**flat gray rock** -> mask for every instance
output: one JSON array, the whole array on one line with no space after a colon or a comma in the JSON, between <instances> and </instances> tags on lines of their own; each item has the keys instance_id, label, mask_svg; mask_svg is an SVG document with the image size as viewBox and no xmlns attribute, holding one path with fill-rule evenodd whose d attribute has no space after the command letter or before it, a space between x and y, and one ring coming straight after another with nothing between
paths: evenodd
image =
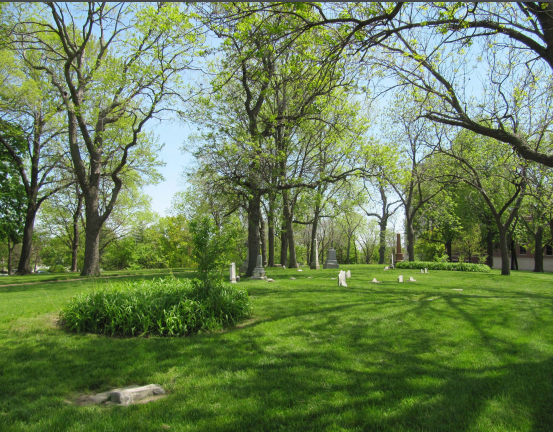
<instances>
[{"instance_id":1,"label":"flat gray rock","mask_svg":"<svg viewBox=\"0 0 553 432\"><path fill-rule=\"evenodd\" d=\"M127 405L135 403L151 397L165 394L165 390L161 386L152 384L146 386L124 389L125 390L116 391L111 393L111 402L117 404L123 405Z\"/></svg>"},{"instance_id":2,"label":"flat gray rock","mask_svg":"<svg viewBox=\"0 0 553 432\"><path fill-rule=\"evenodd\" d=\"M117 388L109 391L91 395L82 395L74 402L78 405L85 405L98 404L111 405L115 404L122 405L128 405L138 403L146 403L160 398L164 396L166 392L161 386L153 384L143 386L132 386L121 388Z\"/></svg>"}]
</instances>

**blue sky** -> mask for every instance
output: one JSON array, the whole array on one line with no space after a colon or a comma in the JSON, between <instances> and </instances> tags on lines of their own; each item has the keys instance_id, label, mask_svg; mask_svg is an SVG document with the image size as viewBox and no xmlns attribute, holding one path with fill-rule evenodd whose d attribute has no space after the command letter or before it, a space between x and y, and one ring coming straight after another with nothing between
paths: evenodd
<instances>
[{"instance_id":1,"label":"blue sky","mask_svg":"<svg viewBox=\"0 0 553 432\"><path fill-rule=\"evenodd\" d=\"M165 122L151 125L154 132L159 136L160 142L166 144L161 151L160 159L167 164L160 170L166 180L156 185L145 186L142 190L152 198L151 205L152 209L162 216L167 215L172 199L176 192L184 188L184 182L182 178L182 174L186 167L194 160L190 154L184 154L181 150L183 142L191 132L190 126L180 122Z\"/></svg>"}]
</instances>

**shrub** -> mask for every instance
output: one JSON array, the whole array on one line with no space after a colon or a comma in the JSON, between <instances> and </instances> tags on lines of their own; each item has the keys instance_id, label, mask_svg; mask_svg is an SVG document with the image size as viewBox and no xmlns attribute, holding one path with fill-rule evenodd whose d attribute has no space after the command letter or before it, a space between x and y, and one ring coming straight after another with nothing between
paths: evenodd
<instances>
[{"instance_id":1,"label":"shrub","mask_svg":"<svg viewBox=\"0 0 553 432\"><path fill-rule=\"evenodd\" d=\"M473 272L489 272L491 271L490 267L484 264L477 264L458 262L459 263L447 262L436 262L414 261L413 262L407 261L400 261L395 264L395 267L401 269L421 269L426 268L430 270L453 270Z\"/></svg>"},{"instance_id":2,"label":"shrub","mask_svg":"<svg viewBox=\"0 0 553 432\"><path fill-rule=\"evenodd\" d=\"M51 267L50 267L48 271L51 273L67 273L67 269L62 265L60 264L58 264Z\"/></svg>"},{"instance_id":3,"label":"shrub","mask_svg":"<svg viewBox=\"0 0 553 432\"><path fill-rule=\"evenodd\" d=\"M234 239L238 236L236 228L226 225L219 229L210 217L205 216L190 220L189 227L192 239L192 255L194 260L197 264L197 277L204 282L207 289L212 279L216 279L220 278L220 270L229 262L228 258L234 246Z\"/></svg>"},{"instance_id":4,"label":"shrub","mask_svg":"<svg viewBox=\"0 0 553 432\"><path fill-rule=\"evenodd\" d=\"M73 297L60 312L60 323L71 331L100 333L105 335L138 336L150 335L169 336L182 336L201 331L215 331L235 323L251 315L251 306L247 291L219 281L211 284L207 296L200 280L168 278L149 281L133 281Z\"/></svg>"}]
</instances>

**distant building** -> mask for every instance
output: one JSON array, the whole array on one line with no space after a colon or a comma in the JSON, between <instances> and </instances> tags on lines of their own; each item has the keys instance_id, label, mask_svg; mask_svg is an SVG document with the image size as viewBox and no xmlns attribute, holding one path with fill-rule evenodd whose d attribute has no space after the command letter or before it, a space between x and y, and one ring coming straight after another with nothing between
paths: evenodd
<instances>
[{"instance_id":1,"label":"distant building","mask_svg":"<svg viewBox=\"0 0 553 432\"><path fill-rule=\"evenodd\" d=\"M534 254L529 251L525 245L516 245L515 248L517 255L518 268L521 270L533 271L535 266ZM544 249L544 260L543 264L545 272L553 272L553 245L546 245ZM493 255L493 268L501 269L501 253L499 249L495 249ZM511 258L511 254L509 252L509 258Z\"/></svg>"}]
</instances>

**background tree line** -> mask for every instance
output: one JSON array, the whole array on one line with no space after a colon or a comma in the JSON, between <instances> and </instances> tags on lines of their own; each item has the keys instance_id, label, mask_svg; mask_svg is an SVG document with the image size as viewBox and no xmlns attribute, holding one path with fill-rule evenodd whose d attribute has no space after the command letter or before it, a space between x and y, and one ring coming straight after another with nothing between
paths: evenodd
<instances>
[{"instance_id":1,"label":"background tree line","mask_svg":"<svg viewBox=\"0 0 553 432\"><path fill-rule=\"evenodd\" d=\"M549 3L317 3L179 4L87 3L3 4L1 10L0 155L3 173L0 189L2 257L8 268L17 259L17 274L28 274L38 262L96 276L103 269L190 266L189 225L194 218L209 214L219 231L232 227L235 233L235 262L247 261L246 275L251 275L259 254L267 266L308 264L334 246L342 263L385 262L392 252L396 231L404 234L408 259L482 259L491 264L494 249L500 248L502 275L517 267L515 244L524 244L535 253L535 271L543 271L543 257L552 243L551 67L549 23L553 23L553 9ZM171 118L193 123L198 131L183 146L196 160L187 170L188 187L175 198L171 216L157 218L139 189L160 180L159 142L146 126L153 120ZM202 86L182 78L193 69L201 78Z\"/></svg>"}]
</instances>

